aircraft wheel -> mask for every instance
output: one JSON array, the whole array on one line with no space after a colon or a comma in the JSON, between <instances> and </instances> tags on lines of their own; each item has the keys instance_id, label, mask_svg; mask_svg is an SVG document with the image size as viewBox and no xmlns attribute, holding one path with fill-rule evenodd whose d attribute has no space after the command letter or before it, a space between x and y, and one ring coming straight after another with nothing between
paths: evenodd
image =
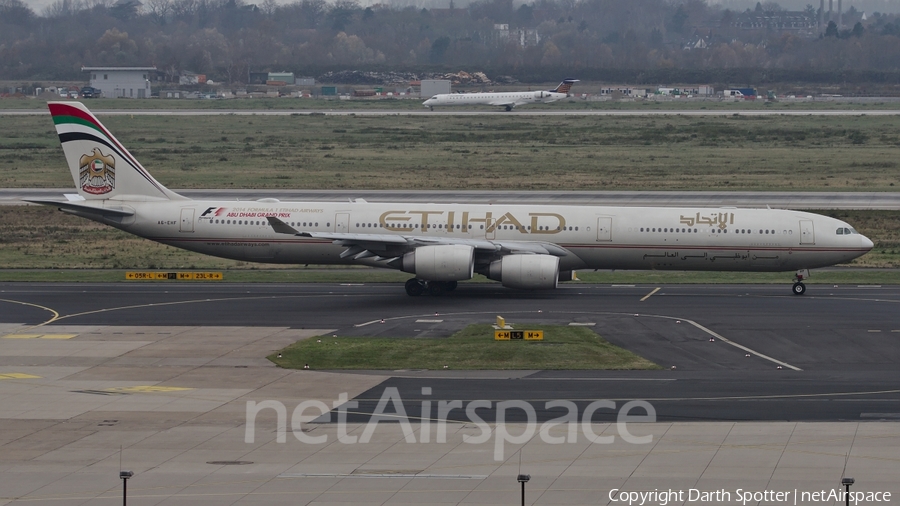
<instances>
[{"instance_id":1,"label":"aircraft wheel","mask_svg":"<svg viewBox=\"0 0 900 506\"><path fill-rule=\"evenodd\" d=\"M806 289L805 285L801 282L797 282L793 284L792 291L794 295L802 295L805 293Z\"/></svg>"},{"instance_id":2,"label":"aircraft wheel","mask_svg":"<svg viewBox=\"0 0 900 506\"><path fill-rule=\"evenodd\" d=\"M512 111L512 107L510 106L506 106L505 109L507 112Z\"/></svg>"},{"instance_id":3,"label":"aircraft wheel","mask_svg":"<svg viewBox=\"0 0 900 506\"><path fill-rule=\"evenodd\" d=\"M409 296L417 296L421 295L425 291L425 287L422 282L415 278L411 278L406 282L405 287L406 291Z\"/></svg>"},{"instance_id":4,"label":"aircraft wheel","mask_svg":"<svg viewBox=\"0 0 900 506\"><path fill-rule=\"evenodd\" d=\"M458 281L450 281L445 283L445 288L447 292L448 292L452 291L456 289L458 285Z\"/></svg>"},{"instance_id":5,"label":"aircraft wheel","mask_svg":"<svg viewBox=\"0 0 900 506\"><path fill-rule=\"evenodd\" d=\"M443 295L447 290L446 283L442 282L432 281L427 282L427 288L430 295L436 296Z\"/></svg>"}]
</instances>

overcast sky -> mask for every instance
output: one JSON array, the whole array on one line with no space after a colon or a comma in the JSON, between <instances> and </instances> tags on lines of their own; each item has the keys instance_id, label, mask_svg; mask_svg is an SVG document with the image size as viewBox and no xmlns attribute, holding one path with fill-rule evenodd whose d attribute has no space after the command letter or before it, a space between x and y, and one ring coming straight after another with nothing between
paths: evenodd
<instances>
[{"instance_id":1,"label":"overcast sky","mask_svg":"<svg viewBox=\"0 0 900 506\"><path fill-rule=\"evenodd\" d=\"M869 14L876 11L888 13L900 12L900 0L842 0L843 8L848 9L852 4L859 10L865 11ZM373 0L359 0L360 5L370 5L374 3L383 3L403 5L424 5L445 7L449 5L449 0L389 0L385 1ZM751 8L756 5L757 0L707 0L711 3L718 4L734 10L743 10L747 8ZM820 0L776 0L782 7L793 10L802 10L808 3L818 8ZM39 15L43 14L45 8L57 0L23 0L33 11ZM461 6L468 4L468 0L454 0L454 5ZM279 3L290 3L296 0L275 0ZM255 0L243 0L245 4L257 3ZM521 0L514 0L515 4L526 3ZM837 9L837 0L833 0L834 9ZM826 10L829 4L826 0Z\"/></svg>"}]
</instances>

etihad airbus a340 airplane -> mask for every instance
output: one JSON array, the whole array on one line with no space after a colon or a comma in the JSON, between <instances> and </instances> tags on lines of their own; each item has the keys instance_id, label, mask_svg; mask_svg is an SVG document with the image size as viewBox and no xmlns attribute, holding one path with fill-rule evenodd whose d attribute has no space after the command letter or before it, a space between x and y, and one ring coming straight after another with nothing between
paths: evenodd
<instances>
[{"instance_id":1,"label":"etihad airbus a340 airplane","mask_svg":"<svg viewBox=\"0 0 900 506\"><path fill-rule=\"evenodd\" d=\"M435 106L474 105L487 105L504 107L507 111L511 111L515 106L532 103L550 103L568 97L568 93L574 83L579 81L576 79L566 78L555 89L543 91L511 92L492 92L441 94L436 95L426 100L423 105L433 110Z\"/></svg>"},{"instance_id":2,"label":"etihad airbus a340 airplane","mask_svg":"<svg viewBox=\"0 0 900 506\"><path fill-rule=\"evenodd\" d=\"M553 289L560 280L572 280L575 269L642 269L714 271L797 271L792 293L804 294L808 269L847 262L868 252L874 244L843 221L815 214L788 210L720 208L676 208L522 205L431 204L348 202L284 202L269 198L256 201L204 201L187 199L161 185L80 102L58 102L48 104L77 190L64 201L30 200L164 244L216 256L246 261L293 264L355 264L393 269L415 274L405 285L408 295L436 294L455 289L458 281L470 279L477 273L515 289Z\"/></svg>"}]
</instances>

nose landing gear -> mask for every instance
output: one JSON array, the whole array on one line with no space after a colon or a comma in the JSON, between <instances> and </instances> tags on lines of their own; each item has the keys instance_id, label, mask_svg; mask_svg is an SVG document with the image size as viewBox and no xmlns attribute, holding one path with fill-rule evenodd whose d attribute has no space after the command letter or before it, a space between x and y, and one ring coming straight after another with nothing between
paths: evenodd
<instances>
[{"instance_id":1,"label":"nose landing gear","mask_svg":"<svg viewBox=\"0 0 900 506\"><path fill-rule=\"evenodd\" d=\"M794 279L794 283L792 287L792 293L795 295L803 295L806 290L806 286L802 281L809 277L809 273L808 269L801 269L796 272Z\"/></svg>"}]
</instances>

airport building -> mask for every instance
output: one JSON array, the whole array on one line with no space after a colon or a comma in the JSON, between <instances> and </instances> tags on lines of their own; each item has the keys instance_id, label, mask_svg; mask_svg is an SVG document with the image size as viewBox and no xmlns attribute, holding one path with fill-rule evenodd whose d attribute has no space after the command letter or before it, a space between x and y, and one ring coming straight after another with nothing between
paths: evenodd
<instances>
[{"instance_id":1,"label":"airport building","mask_svg":"<svg viewBox=\"0 0 900 506\"><path fill-rule=\"evenodd\" d=\"M150 74L157 71L156 67L82 67L82 72L89 72L90 86L102 90L102 98L150 98Z\"/></svg>"}]
</instances>

